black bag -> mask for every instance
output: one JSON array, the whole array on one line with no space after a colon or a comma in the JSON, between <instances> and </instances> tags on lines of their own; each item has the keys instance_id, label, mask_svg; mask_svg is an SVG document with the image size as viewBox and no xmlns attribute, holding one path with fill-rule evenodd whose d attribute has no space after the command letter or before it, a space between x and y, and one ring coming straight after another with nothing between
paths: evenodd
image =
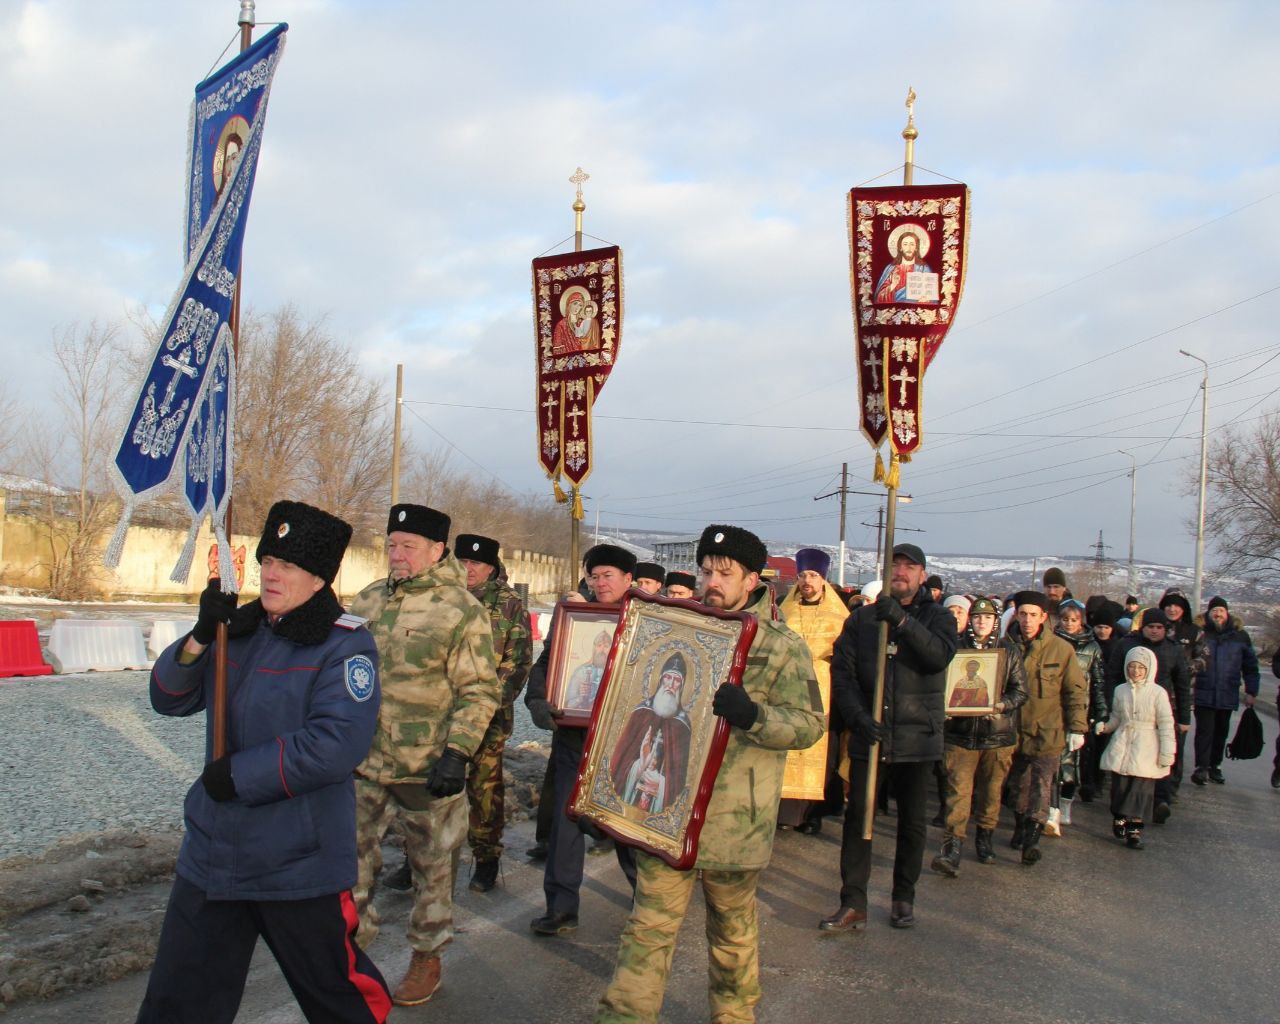
<instances>
[{"instance_id":1,"label":"black bag","mask_svg":"<svg viewBox=\"0 0 1280 1024\"><path fill-rule=\"evenodd\" d=\"M1227 747L1227 756L1234 760L1254 759L1261 755L1264 745L1263 729L1259 718L1252 707L1246 707L1241 715L1234 737Z\"/></svg>"}]
</instances>

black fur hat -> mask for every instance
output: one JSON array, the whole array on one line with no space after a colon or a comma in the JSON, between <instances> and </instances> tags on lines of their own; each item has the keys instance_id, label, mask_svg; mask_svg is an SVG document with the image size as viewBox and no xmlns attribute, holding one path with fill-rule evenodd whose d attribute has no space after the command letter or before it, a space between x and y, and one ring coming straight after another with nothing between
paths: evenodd
<instances>
[{"instance_id":1,"label":"black fur hat","mask_svg":"<svg viewBox=\"0 0 1280 1024\"><path fill-rule=\"evenodd\" d=\"M664 567L656 563L650 562L637 562L635 568L633 575L636 580L643 578L655 580L661 584L665 581L665 577L666 573Z\"/></svg>"},{"instance_id":2,"label":"black fur hat","mask_svg":"<svg viewBox=\"0 0 1280 1024\"><path fill-rule=\"evenodd\" d=\"M692 590L696 590L697 581L693 574L679 571L672 571L667 573L665 580L665 585L669 587L674 585L679 586L684 586Z\"/></svg>"},{"instance_id":3,"label":"black fur hat","mask_svg":"<svg viewBox=\"0 0 1280 1024\"><path fill-rule=\"evenodd\" d=\"M450 517L444 513L426 506L402 503L393 506L390 511L388 520L387 533L400 531L419 535L429 540L447 544L451 523Z\"/></svg>"},{"instance_id":4,"label":"black fur hat","mask_svg":"<svg viewBox=\"0 0 1280 1024\"><path fill-rule=\"evenodd\" d=\"M755 534L742 528L729 525L712 524L704 529L697 546L695 560L700 567L706 555L728 557L740 563L749 572L760 573L765 567L768 555L766 546Z\"/></svg>"},{"instance_id":5,"label":"black fur hat","mask_svg":"<svg viewBox=\"0 0 1280 1024\"><path fill-rule=\"evenodd\" d=\"M264 557L271 556L290 562L332 584L352 535L352 527L344 521L322 510L304 503L285 500L276 502L269 511L256 552L256 557L260 564Z\"/></svg>"},{"instance_id":6,"label":"black fur hat","mask_svg":"<svg viewBox=\"0 0 1280 1024\"><path fill-rule=\"evenodd\" d=\"M637 563L635 555L626 549L616 545L606 544L597 544L588 550L584 556L585 571L589 575L597 566L606 566L618 569L621 573L634 575Z\"/></svg>"},{"instance_id":7,"label":"black fur hat","mask_svg":"<svg viewBox=\"0 0 1280 1024\"><path fill-rule=\"evenodd\" d=\"M1016 608L1025 605L1029 605L1037 607L1047 612L1049 609L1049 601L1045 594L1038 591L1026 590L1015 593L1013 600Z\"/></svg>"},{"instance_id":8,"label":"black fur hat","mask_svg":"<svg viewBox=\"0 0 1280 1024\"><path fill-rule=\"evenodd\" d=\"M454 548L454 553L457 558L483 563L497 568L499 559L499 545L497 540L480 535L468 534L461 534L456 537Z\"/></svg>"}]
</instances>

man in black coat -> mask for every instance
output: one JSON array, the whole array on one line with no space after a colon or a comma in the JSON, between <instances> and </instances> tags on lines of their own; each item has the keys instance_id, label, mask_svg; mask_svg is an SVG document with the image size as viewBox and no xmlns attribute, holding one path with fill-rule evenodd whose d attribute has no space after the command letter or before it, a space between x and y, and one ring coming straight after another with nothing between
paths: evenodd
<instances>
[{"instance_id":1,"label":"man in black coat","mask_svg":"<svg viewBox=\"0 0 1280 1024\"><path fill-rule=\"evenodd\" d=\"M864 927L867 917L867 890L871 861L871 841L862 839L869 752L874 748L879 761L878 784L889 786L899 809L890 924L902 928L912 926L915 886L921 872L926 836L926 793L936 764L943 756L945 672L958 644L954 618L934 601L925 586L925 555L915 544L896 545L888 592L850 614L834 646L832 666L833 703L846 727L852 730L849 747L851 762L850 796L842 836L840 909L819 923L823 931L846 931ZM889 623L889 642L881 716L873 714L881 622Z\"/></svg>"},{"instance_id":2,"label":"man in black coat","mask_svg":"<svg viewBox=\"0 0 1280 1024\"><path fill-rule=\"evenodd\" d=\"M1153 822L1163 824L1171 814L1171 806L1181 781L1183 751L1192 716L1191 673L1181 644L1167 637L1168 619L1159 607L1143 611L1141 632L1136 635L1129 635L1114 643L1108 657L1106 683L1108 709L1112 706L1112 697L1117 686L1124 681L1124 660L1129 651L1138 646L1149 648L1157 658L1157 682L1169 695L1176 726L1176 742L1175 761L1169 775L1156 781Z\"/></svg>"}]
</instances>

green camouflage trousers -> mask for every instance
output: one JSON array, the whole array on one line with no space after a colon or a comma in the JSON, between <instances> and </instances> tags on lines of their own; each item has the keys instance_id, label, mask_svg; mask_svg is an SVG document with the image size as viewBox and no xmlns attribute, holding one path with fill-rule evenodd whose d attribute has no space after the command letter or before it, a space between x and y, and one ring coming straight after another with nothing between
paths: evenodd
<instances>
[{"instance_id":1,"label":"green camouflage trousers","mask_svg":"<svg viewBox=\"0 0 1280 1024\"><path fill-rule=\"evenodd\" d=\"M710 1017L713 1022L754 1022L754 1007L760 998L758 959L758 923L756 894L759 871L676 871L654 856L637 853L637 884L633 907L621 937L613 977L597 1008L595 1023L657 1022L679 930L699 874L706 904Z\"/></svg>"},{"instance_id":2,"label":"green camouflage trousers","mask_svg":"<svg viewBox=\"0 0 1280 1024\"><path fill-rule=\"evenodd\" d=\"M502 839L505 820L503 769L503 752L514 725L513 704L504 704L495 714L481 743L471 760L466 783L466 793L469 806L469 823L467 839L476 862L499 860L503 850Z\"/></svg>"},{"instance_id":3,"label":"green camouflage trousers","mask_svg":"<svg viewBox=\"0 0 1280 1024\"><path fill-rule=\"evenodd\" d=\"M381 842L392 821L396 820L405 839L405 849L412 876L415 897L407 931L409 946L416 951L438 953L452 938L452 899L454 855L464 839L466 826L466 804L461 794L444 799L430 798L425 810L410 810L400 805L389 788L357 777L355 781L358 878L352 894L360 919L357 942L366 950L377 936L379 918L370 896L382 866Z\"/></svg>"}]
</instances>

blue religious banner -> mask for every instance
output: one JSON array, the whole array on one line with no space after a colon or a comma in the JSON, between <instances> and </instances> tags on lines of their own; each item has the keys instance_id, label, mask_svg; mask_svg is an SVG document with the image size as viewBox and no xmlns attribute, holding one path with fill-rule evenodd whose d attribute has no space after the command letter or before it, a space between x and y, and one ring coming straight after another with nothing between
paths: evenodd
<instances>
[{"instance_id":1,"label":"blue religious banner","mask_svg":"<svg viewBox=\"0 0 1280 1024\"><path fill-rule=\"evenodd\" d=\"M231 490L229 427L234 371L230 322L240 270L243 241L267 109L270 86L284 46L285 25L281 24L195 88L188 159L189 188L184 242L186 261L182 282L165 316L163 330L148 362L148 368L111 466L114 483L125 502L121 519L103 558L108 568L119 564L127 529L138 504L179 484L193 519L191 545L205 514L214 514L216 534L218 505L225 509ZM185 549L173 577L186 579L192 560ZM210 397L211 380L217 383L219 365L227 367L221 391ZM222 573L223 589L235 589L235 575ZM225 542L219 538L224 560L230 562ZM227 403L221 421L217 419L219 403ZM198 432L193 455L192 432Z\"/></svg>"}]
</instances>

